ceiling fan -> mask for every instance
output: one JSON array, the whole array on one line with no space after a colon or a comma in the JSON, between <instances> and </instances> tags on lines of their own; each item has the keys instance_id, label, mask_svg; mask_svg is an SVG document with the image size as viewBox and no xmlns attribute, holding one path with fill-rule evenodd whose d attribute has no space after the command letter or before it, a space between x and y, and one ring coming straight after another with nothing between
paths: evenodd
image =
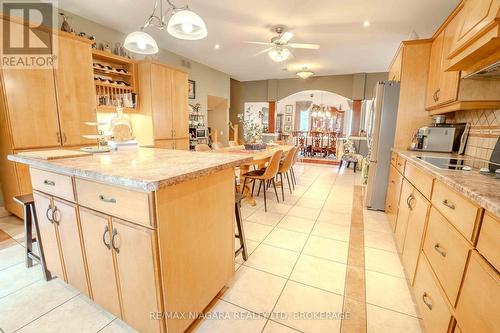
<instances>
[{"instance_id":1,"label":"ceiling fan","mask_svg":"<svg viewBox=\"0 0 500 333\"><path fill-rule=\"evenodd\" d=\"M263 45L270 46L256 54L256 56L268 52L271 59L277 62L282 62L289 58L291 54L289 48L302 49L311 49L316 50L320 48L320 45L315 44L293 43L289 43L294 35L292 32L286 31L283 26L277 26L273 29L278 35L272 38L270 42L257 42L249 41L245 43Z\"/></svg>"}]
</instances>

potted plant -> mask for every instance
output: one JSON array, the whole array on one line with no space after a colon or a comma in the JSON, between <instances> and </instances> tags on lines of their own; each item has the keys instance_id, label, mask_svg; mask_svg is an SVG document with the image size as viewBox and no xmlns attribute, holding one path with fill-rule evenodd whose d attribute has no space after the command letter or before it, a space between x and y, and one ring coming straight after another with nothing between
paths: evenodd
<instances>
[{"instance_id":1,"label":"potted plant","mask_svg":"<svg viewBox=\"0 0 500 333\"><path fill-rule=\"evenodd\" d=\"M262 141L262 132L263 130L261 122L257 122L252 116L250 108L245 111L245 114L238 114L238 120L242 123L243 127L243 133L245 144L245 149L250 150L256 150L265 149L266 145ZM261 119L263 115L260 110L258 119Z\"/></svg>"}]
</instances>

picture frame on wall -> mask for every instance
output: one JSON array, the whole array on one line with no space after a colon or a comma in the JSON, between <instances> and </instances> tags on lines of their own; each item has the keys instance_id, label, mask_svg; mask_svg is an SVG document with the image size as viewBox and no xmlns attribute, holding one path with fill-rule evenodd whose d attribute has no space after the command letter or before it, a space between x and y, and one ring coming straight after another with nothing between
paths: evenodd
<instances>
[{"instance_id":1,"label":"picture frame on wall","mask_svg":"<svg viewBox=\"0 0 500 333\"><path fill-rule=\"evenodd\" d=\"M195 99L196 97L196 82L193 80L188 80L188 98L191 99Z\"/></svg>"},{"instance_id":2,"label":"picture frame on wall","mask_svg":"<svg viewBox=\"0 0 500 333\"><path fill-rule=\"evenodd\" d=\"M286 115L290 115L293 114L293 105L286 105L285 108L285 113Z\"/></svg>"},{"instance_id":3,"label":"picture frame on wall","mask_svg":"<svg viewBox=\"0 0 500 333\"><path fill-rule=\"evenodd\" d=\"M285 125L284 128L284 132L292 132L292 125Z\"/></svg>"},{"instance_id":4,"label":"picture frame on wall","mask_svg":"<svg viewBox=\"0 0 500 333\"><path fill-rule=\"evenodd\" d=\"M294 121L293 120L292 115L286 115L285 118L285 123L290 124Z\"/></svg>"}]
</instances>

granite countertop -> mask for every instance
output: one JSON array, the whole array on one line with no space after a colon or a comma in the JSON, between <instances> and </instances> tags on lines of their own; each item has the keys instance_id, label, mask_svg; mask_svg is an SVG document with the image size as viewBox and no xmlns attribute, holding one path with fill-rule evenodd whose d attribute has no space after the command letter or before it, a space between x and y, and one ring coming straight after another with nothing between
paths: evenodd
<instances>
[{"instance_id":1,"label":"granite countertop","mask_svg":"<svg viewBox=\"0 0 500 333\"><path fill-rule=\"evenodd\" d=\"M393 149L393 151L400 155L410 163L432 174L437 179L441 181L457 191L478 205L497 216L500 216L500 179L496 179L489 176L479 174L477 171L457 171L441 169L436 167L417 158L417 156L451 157L468 158L465 156L457 156L456 154L440 153L432 153Z\"/></svg>"},{"instance_id":2,"label":"granite countertop","mask_svg":"<svg viewBox=\"0 0 500 333\"><path fill-rule=\"evenodd\" d=\"M79 157L50 160L45 160L18 155L9 155L8 160L29 165L33 167L87 179L149 192L154 191L160 188L193 179L228 168L237 166L250 161L251 157L233 154L216 154L174 150L147 148L139 148L135 150L125 150Z\"/></svg>"}]
</instances>

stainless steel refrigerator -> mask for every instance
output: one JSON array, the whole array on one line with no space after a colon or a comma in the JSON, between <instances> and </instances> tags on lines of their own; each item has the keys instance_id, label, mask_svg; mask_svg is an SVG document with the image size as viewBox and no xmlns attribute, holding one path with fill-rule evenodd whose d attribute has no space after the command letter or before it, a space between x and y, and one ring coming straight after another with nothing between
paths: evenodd
<instances>
[{"instance_id":1,"label":"stainless steel refrigerator","mask_svg":"<svg viewBox=\"0 0 500 333\"><path fill-rule=\"evenodd\" d=\"M374 96L371 108L371 117L370 125L367 132L367 140L369 147L369 166L365 200L367 208L373 210L385 210L385 203L391 159L391 149L394 143L399 97L400 86L399 82L393 81L383 81L377 83L374 90Z\"/></svg>"}]
</instances>

